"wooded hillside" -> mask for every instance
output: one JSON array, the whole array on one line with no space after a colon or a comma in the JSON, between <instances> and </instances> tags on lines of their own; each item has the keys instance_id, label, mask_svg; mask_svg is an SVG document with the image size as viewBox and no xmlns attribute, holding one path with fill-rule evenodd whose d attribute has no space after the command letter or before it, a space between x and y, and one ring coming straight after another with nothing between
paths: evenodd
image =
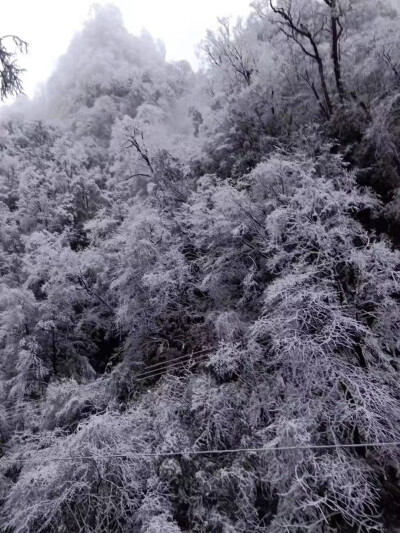
<instances>
[{"instance_id":1,"label":"wooded hillside","mask_svg":"<svg viewBox=\"0 0 400 533\"><path fill-rule=\"evenodd\" d=\"M22 99L1 111L0 142L0 530L4 533L138 532L143 533L369 532L394 531L400 523L400 21L396 5L382 0L259 0L247 20L221 19L218 31L208 33L201 44L205 68L195 73L187 62L166 62L164 47L147 34L129 35L116 7L98 7L74 40L41 94L32 100Z\"/></svg>"}]
</instances>

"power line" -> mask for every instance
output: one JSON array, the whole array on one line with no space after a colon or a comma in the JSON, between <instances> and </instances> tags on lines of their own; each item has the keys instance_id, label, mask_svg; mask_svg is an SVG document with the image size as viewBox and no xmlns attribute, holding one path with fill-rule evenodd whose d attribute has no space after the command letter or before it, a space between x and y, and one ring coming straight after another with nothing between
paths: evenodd
<instances>
[{"instance_id":1,"label":"power line","mask_svg":"<svg viewBox=\"0 0 400 533\"><path fill-rule=\"evenodd\" d=\"M43 399L39 400L26 400L25 403L21 404L8 405L8 406L3 405L3 409L8 410L15 409L13 410L23 409L31 405L37 405L42 404L46 401Z\"/></svg>"},{"instance_id":2,"label":"power line","mask_svg":"<svg viewBox=\"0 0 400 533\"><path fill-rule=\"evenodd\" d=\"M155 368L160 366L167 365L170 363L183 359L188 358L190 358L195 355L201 354L205 352L211 351L215 348L209 347L196 352L193 352L189 354L185 354L175 358L147 366L142 372L146 372L151 369L155 369Z\"/></svg>"},{"instance_id":3,"label":"power line","mask_svg":"<svg viewBox=\"0 0 400 533\"><path fill-rule=\"evenodd\" d=\"M208 354L205 354L195 359L182 361L169 366L157 372L157 370L148 372L141 374L135 378L138 381L142 381L151 378L161 376L168 373L171 370L176 370L183 369L187 366L195 365L202 362L206 362L208 359Z\"/></svg>"},{"instance_id":4,"label":"power line","mask_svg":"<svg viewBox=\"0 0 400 533\"><path fill-rule=\"evenodd\" d=\"M32 412L38 410L45 405L44 401L41 405L32 403L32 404L28 403L24 406L12 408L9 407L4 409L3 412L6 415L11 415L21 413L28 411ZM2 415L0 412L0 419Z\"/></svg>"},{"instance_id":5,"label":"power line","mask_svg":"<svg viewBox=\"0 0 400 533\"><path fill-rule=\"evenodd\" d=\"M36 410L41 406L33 404L32 405L31 407L28 403L26 406L19 408L9 408L4 410L3 412L8 413L18 413L23 412L27 410L31 410L34 409ZM42 405L44 406L45 404L43 403Z\"/></svg>"},{"instance_id":6,"label":"power line","mask_svg":"<svg viewBox=\"0 0 400 533\"><path fill-rule=\"evenodd\" d=\"M46 457L45 460L52 461L89 460L93 460L117 458L125 458L125 459L145 457L172 457L188 455L205 455L212 454L216 455L238 453L264 453L282 451L315 450L370 448L375 447L395 447L400 446L400 442L376 442L372 443L348 444L316 445L283 446L275 447L251 448L241 448L221 450L216 449L208 450L187 450L171 452L135 452L128 454L112 454L92 456L83 456L75 455L60 457ZM43 462L43 459L27 459L23 460L13 459L0 459L0 466L2 462L17 462L26 464L30 463Z\"/></svg>"},{"instance_id":7,"label":"power line","mask_svg":"<svg viewBox=\"0 0 400 533\"><path fill-rule=\"evenodd\" d=\"M139 375L135 376L136 381L143 381L147 379L154 378L167 374L171 370L175 370L184 369L186 364L192 365L207 361L208 352L214 350L214 347L209 347L198 351L187 354L151 365L147 366ZM44 405L43 400L33 400L24 405L20 405L6 409L7 415L2 418L8 422L13 419L15 415L22 415L32 404L36 409L40 404ZM198 355L199 357L192 358Z\"/></svg>"},{"instance_id":8,"label":"power line","mask_svg":"<svg viewBox=\"0 0 400 533\"><path fill-rule=\"evenodd\" d=\"M186 364L195 364L202 361L207 359L210 351L215 348L208 348L191 354L186 354L182 356L174 358L168 361L163 362L148 366L140 373L134 378L139 381L152 377L156 377L165 373L172 369L176 369Z\"/></svg>"}]
</instances>

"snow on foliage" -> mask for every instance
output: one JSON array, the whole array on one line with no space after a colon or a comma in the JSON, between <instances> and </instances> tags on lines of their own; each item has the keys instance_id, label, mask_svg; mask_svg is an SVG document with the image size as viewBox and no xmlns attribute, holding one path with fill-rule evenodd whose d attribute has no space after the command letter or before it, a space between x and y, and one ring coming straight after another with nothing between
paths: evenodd
<instances>
[{"instance_id":1,"label":"snow on foliage","mask_svg":"<svg viewBox=\"0 0 400 533\"><path fill-rule=\"evenodd\" d=\"M206 59L205 70L195 73L186 62L167 63L163 46L144 32L140 37L129 35L115 6L96 6L84 28L74 39L40 97L1 112L0 143L0 531L9 533L82 532L200 533L388 531L400 521L398 504L400 464L399 447L373 444L400 442L399 375L400 217L398 14L384 2L331 0L256 2L250 18L235 23L223 17L216 32L208 32L201 46Z\"/></svg>"}]
</instances>

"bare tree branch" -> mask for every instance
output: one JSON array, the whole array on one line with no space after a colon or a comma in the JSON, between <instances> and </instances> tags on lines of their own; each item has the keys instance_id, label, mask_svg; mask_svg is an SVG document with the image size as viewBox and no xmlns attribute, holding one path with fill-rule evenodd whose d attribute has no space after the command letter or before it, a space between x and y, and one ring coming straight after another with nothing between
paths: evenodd
<instances>
[{"instance_id":1,"label":"bare tree branch","mask_svg":"<svg viewBox=\"0 0 400 533\"><path fill-rule=\"evenodd\" d=\"M296 22L291 11L291 2L287 5L286 9L282 7L276 7L271 0L269 0L269 4L273 12L283 20L276 22L281 32L290 39L294 41L298 45L305 55L312 58L317 63L321 86L329 118L333 112L333 105L329 93L326 79L324 66L317 42L316 37L321 30L321 26L316 34L312 34L302 22L299 14ZM306 47L304 40L309 43L311 50Z\"/></svg>"}]
</instances>

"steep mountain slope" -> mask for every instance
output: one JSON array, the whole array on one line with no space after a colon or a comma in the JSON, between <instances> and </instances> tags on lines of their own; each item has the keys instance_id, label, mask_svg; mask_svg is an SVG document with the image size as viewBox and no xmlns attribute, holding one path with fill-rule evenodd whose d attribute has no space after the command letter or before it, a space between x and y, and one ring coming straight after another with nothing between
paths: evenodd
<instances>
[{"instance_id":1,"label":"steep mountain slope","mask_svg":"<svg viewBox=\"0 0 400 533\"><path fill-rule=\"evenodd\" d=\"M60 62L41 99L3 112L0 136L0 526L1 532L136 532L151 533L206 532L388 532L400 522L399 490L400 435L399 339L400 266L398 212L400 158L398 12L376 1L336 2L283 2L259 2L249 20L233 25L224 19L218 32L208 34L202 46L209 58L209 70L195 74L187 63L166 63L162 46L147 35L130 36L113 6L98 8ZM311 38L287 29L289 7L311 35L323 66L308 54ZM342 86L338 82L332 39L332 19L343 28L340 63Z\"/></svg>"}]
</instances>

